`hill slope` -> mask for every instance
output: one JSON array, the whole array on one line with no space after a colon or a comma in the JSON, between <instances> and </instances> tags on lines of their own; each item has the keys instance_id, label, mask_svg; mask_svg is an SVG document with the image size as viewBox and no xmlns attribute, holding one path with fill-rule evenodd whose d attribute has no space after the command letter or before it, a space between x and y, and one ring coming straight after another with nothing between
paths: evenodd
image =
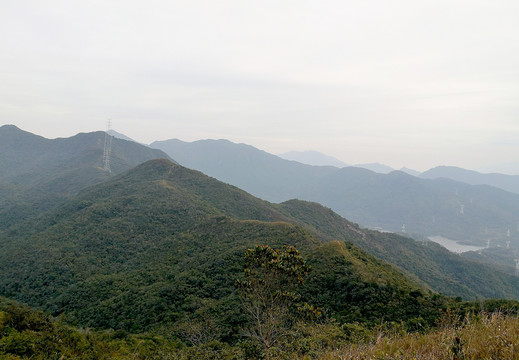
<instances>
[{"instance_id":1,"label":"hill slope","mask_svg":"<svg viewBox=\"0 0 519 360\"><path fill-rule=\"evenodd\" d=\"M6 226L26 217L52 207L64 201L67 197L88 186L104 181L145 161L158 158L170 158L160 150L154 150L136 143L113 138L110 161L112 173L103 170L103 153L106 134L104 132L84 133L68 138L48 139L23 131L11 124L0 127L0 195L0 225Z\"/></svg>"},{"instance_id":2,"label":"hill slope","mask_svg":"<svg viewBox=\"0 0 519 360\"><path fill-rule=\"evenodd\" d=\"M206 326L215 337L225 339L236 336L236 330L244 319L233 282L242 274L241 264L245 250L258 244L268 244L272 246L295 245L313 266L313 272L302 294L308 302L324 306L331 315L342 321L356 320L373 323L384 314L384 319L398 321L427 316L433 321L441 307L419 283L434 289L440 284L453 293L473 298L488 295L519 298L519 290L516 279L504 274L499 282L486 284L488 289L481 293L463 284L459 278L484 283L459 257L436 260L432 266L442 261L459 267L467 273L441 275L422 266L419 270L403 266L406 262L417 266L421 262L415 249L406 250L402 265L396 259L400 250L415 241L394 235L366 232L319 205L303 202L293 202L277 205L260 200L236 188L166 160L151 160L106 182L87 188L58 207L0 231L0 295L10 297L50 311L54 314L66 314L69 321L83 326L124 329L134 332L149 330L170 332L202 319L208 319ZM343 240L365 245L370 252L390 253L397 264L409 274L416 270L415 281L409 280L395 269ZM341 241L322 243L333 238Z\"/></svg>"},{"instance_id":3,"label":"hill slope","mask_svg":"<svg viewBox=\"0 0 519 360\"><path fill-rule=\"evenodd\" d=\"M72 173L76 173L78 183L71 181L62 181L74 191L88 185L87 181L95 182L97 178L106 179L103 169L103 152L106 134L102 132L84 133L68 138L48 139L23 131L12 125L0 126L0 166L3 170L0 174L0 182L6 182L21 185L32 185L52 182L61 177L72 177ZM156 158L170 158L166 154L159 150L149 148L133 142L112 138L111 169L114 174L118 174L131 168L145 161ZM92 174L83 180L85 173ZM60 185L54 184L55 189Z\"/></svg>"},{"instance_id":4,"label":"hill slope","mask_svg":"<svg viewBox=\"0 0 519 360\"><path fill-rule=\"evenodd\" d=\"M165 141L161 141L150 144L152 148L160 149L169 154L175 154L175 159L183 166L201 171L220 180L238 187L252 194L268 201L279 202L295 198L316 186L321 179L334 172L338 169L330 166L322 167L317 167L283 159L245 144L235 144L226 140L203 140L189 143L173 139Z\"/></svg>"},{"instance_id":5,"label":"hill slope","mask_svg":"<svg viewBox=\"0 0 519 360\"><path fill-rule=\"evenodd\" d=\"M292 200L281 204L282 208L290 215L314 228L333 239L346 240L378 258L397 266L408 276L443 294L468 298L477 298L481 297L492 298L504 297L517 299L517 278L510 273L506 274L500 268L488 265L484 266L479 262L466 259L450 252L433 242L422 242L394 234L361 229L330 210L316 203L309 203L297 200Z\"/></svg>"},{"instance_id":6,"label":"hill slope","mask_svg":"<svg viewBox=\"0 0 519 360\"><path fill-rule=\"evenodd\" d=\"M363 297L381 292L398 300L386 307L388 317L396 320L397 304L407 303L409 292L419 291L419 296L427 298L426 292L420 292L420 287L389 266L356 248L339 243L322 244L316 231L293 224L298 222L281 208L253 197L238 189L165 160L151 160L107 182L88 188L56 209L0 232L0 294L49 310L54 314L66 313L70 321L85 326L126 329L134 332L183 326L198 316L210 316L214 332L223 331L218 337L236 335L237 323L243 320L234 285L235 279L241 275L241 264L245 250L257 244L269 244L274 247L294 245L313 261L316 273L327 273L327 260L320 266L319 259L329 246L341 248L341 281L351 281L350 287L339 289L345 299L365 288ZM305 296L310 300L323 293L320 282L312 282ZM346 313L350 304L343 303L330 308L331 313ZM357 304L366 321L375 321L376 316ZM420 316L420 309L415 309L407 317ZM228 314L224 318L214 314Z\"/></svg>"},{"instance_id":7,"label":"hill slope","mask_svg":"<svg viewBox=\"0 0 519 360\"><path fill-rule=\"evenodd\" d=\"M354 167L341 168L311 166L285 160L244 144L236 144L223 140L206 140L187 143L175 139L150 144L163 150L183 165L203 172L218 179L239 187L258 197L275 202L281 202L294 198L317 202L331 208L342 216L367 227L376 228L397 232L405 225L408 232L430 236L439 235L453 239L480 245L484 245L490 236L494 245L504 246L506 241L511 240L514 247L519 249L519 195L488 186L476 186L445 179L422 179L397 171L387 174L380 174ZM505 236L510 227L510 239Z\"/></svg>"}]
</instances>

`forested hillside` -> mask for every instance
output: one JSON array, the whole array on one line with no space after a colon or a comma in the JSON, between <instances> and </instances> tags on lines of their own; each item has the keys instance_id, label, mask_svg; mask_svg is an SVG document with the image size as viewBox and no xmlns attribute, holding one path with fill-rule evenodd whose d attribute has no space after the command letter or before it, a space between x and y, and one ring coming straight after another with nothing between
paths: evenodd
<instances>
[{"instance_id":1,"label":"forested hillside","mask_svg":"<svg viewBox=\"0 0 519 360\"><path fill-rule=\"evenodd\" d=\"M306 165L286 160L244 144L237 144L224 140L204 140L188 143L176 139L152 143L151 146L163 150L183 165L203 172L225 182L235 185L256 196L274 202L282 202L294 198L317 202L329 207L342 216L363 226L398 232L405 226L407 232L421 234L426 236L441 235L458 241L484 245L489 238L494 246L504 246L509 239L515 249L519 248L519 234L517 226L519 222L519 195L486 185L470 185L457 181L445 179L421 179L399 171L388 174L381 174L355 167L336 168Z\"/></svg>"},{"instance_id":2,"label":"forested hillside","mask_svg":"<svg viewBox=\"0 0 519 360\"><path fill-rule=\"evenodd\" d=\"M351 313L358 314L358 321L373 322L383 313L388 320L423 317L422 311L436 313L441 306L427 307L431 294L421 286L471 298L483 296L517 297L518 290L512 277L503 274L499 281L479 279L475 272L479 265L452 257L452 267L466 265L472 272L445 274L426 270L429 265L440 266L440 259L421 262L411 243L424 251L428 250L412 240L393 235L364 231L317 204L296 202L274 205L258 199L236 188L166 160L152 160L106 182L86 189L57 208L4 229L0 233L0 293L57 314L66 313L68 319L74 323L93 327L123 329L134 332L179 326L197 314L230 314L228 319L212 319L220 337L232 336L241 318L234 283L241 273L240 264L245 250L258 244L268 244L274 247L293 245L300 249L314 267L314 273L335 280L321 281L308 280L305 292L309 303L317 303L339 319L352 321ZM373 253L390 254L386 258L415 276L416 281L422 284L412 283L393 269L351 245L334 242L321 244L332 239L357 243ZM421 306L409 305L419 298ZM463 284L462 278L471 279L472 283ZM404 318L400 312L402 306L406 309ZM446 257L441 260L446 265L450 259Z\"/></svg>"},{"instance_id":3,"label":"forested hillside","mask_svg":"<svg viewBox=\"0 0 519 360\"><path fill-rule=\"evenodd\" d=\"M153 160L107 182L87 189L56 210L5 230L1 233L0 270L2 274L0 290L3 295L46 309L54 314L66 313L69 320L77 324L101 328L113 328L136 332L181 324L198 313L227 313L230 319L214 319L223 337L234 329L233 323L241 318L235 311L239 309L234 282L241 272L241 260L246 249L258 244L268 244L274 247L293 244L312 260L331 245L322 243L318 233L290 223L291 217L281 209L208 177L165 160ZM338 243L331 249L337 249L341 265L336 265L343 282L349 282L348 288L335 288L346 293L361 293L354 286L366 287L363 296L380 291L405 302L405 294L421 287L409 282L404 276L357 249ZM308 298L325 293L322 287L337 285L309 281ZM367 321L375 321L377 314L361 307L360 312ZM326 272L333 255L320 266L316 259L315 271ZM350 302L338 303L333 313L345 312ZM408 316L418 316L421 310L417 309ZM397 306L388 315L396 312Z\"/></svg>"},{"instance_id":4,"label":"forested hillside","mask_svg":"<svg viewBox=\"0 0 519 360\"><path fill-rule=\"evenodd\" d=\"M154 150L136 143L112 138L110 162L111 172L105 171L103 165L104 144L106 135L104 132L82 133L69 138L47 139L24 131L12 125L0 126L0 224L7 226L19 220L52 208L85 187L102 182L147 160L159 158L170 158L160 150Z\"/></svg>"},{"instance_id":5,"label":"forested hillside","mask_svg":"<svg viewBox=\"0 0 519 360\"><path fill-rule=\"evenodd\" d=\"M107 354L129 355L128 345L143 341L139 333L153 333L146 358L153 358L152 351L190 357L190 351L199 352L200 359L212 353L262 354L251 341L242 344L244 331L251 325L235 284L244 278L243 263L246 250L265 243L277 250L289 245L298 248L311 270L297 290L297 306L320 314L317 320L296 316L293 321L294 336L302 341L321 324L325 332L349 339L353 336L365 336L382 324L398 324L408 331L429 331L448 310L460 313L481 309L480 303L466 303L442 294L472 299L494 297L519 299L519 288L516 277L477 262L463 259L434 244L425 245L410 238L363 229L317 203L295 200L274 204L257 198L237 188L165 159L150 160L119 174L105 172L104 179L89 176L81 169L94 168L85 151L73 161L82 181L61 193L59 183L71 180L57 171L52 178L44 167L34 172L30 184L3 181L1 188L5 209L0 218L0 295L34 306L62 319L64 323L101 330L112 329L119 331L117 342L111 334L98 333L80 341L91 344L86 354L101 346ZM29 345L38 336L64 336L59 324L36 329L16 328L0 336L0 354L10 349L20 356L43 353L48 350L32 344L18 352L1 341L16 343L9 334L25 334ZM38 176L50 186L38 188ZM73 354L78 348L55 350ZM23 316L33 316L30 310L22 310ZM195 346L186 352L180 348L185 345ZM212 351L207 344L216 344Z\"/></svg>"}]
</instances>

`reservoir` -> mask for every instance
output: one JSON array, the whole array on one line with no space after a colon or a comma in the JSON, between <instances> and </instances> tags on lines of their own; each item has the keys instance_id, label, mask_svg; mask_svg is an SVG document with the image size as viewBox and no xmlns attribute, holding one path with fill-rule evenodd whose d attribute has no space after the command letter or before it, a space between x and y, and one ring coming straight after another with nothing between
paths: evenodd
<instances>
[{"instance_id":1,"label":"reservoir","mask_svg":"<svg viewBox=\"0 0 519 360\"><path fill-rule=\"evenodd\" d=\"M429 236L428 239L441 245L450 251L456 253L461 253L469 251L477 251L484 248L485 247L479 246L463 245L453 240L440 236Z\"/></svg>"}]
</instances>

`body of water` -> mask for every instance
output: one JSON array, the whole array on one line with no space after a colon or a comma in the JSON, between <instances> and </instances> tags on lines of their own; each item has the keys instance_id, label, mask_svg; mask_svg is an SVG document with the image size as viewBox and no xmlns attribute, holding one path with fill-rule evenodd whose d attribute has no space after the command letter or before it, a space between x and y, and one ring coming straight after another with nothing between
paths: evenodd
<instances>
[{"instance_id":1,"label":"body of water","mask_svg":"<svg viewBox=\"0 0 519 360\"><path fill-rule=\"evenodd\" d=\"M430 236L432 237L428 237L428 239L441 245L450 251L456 253L461 253L469 251L477 251L484 248L485 247L479 246L463 245L453 240L440 236Z\"/></svg>"}]
</instances>

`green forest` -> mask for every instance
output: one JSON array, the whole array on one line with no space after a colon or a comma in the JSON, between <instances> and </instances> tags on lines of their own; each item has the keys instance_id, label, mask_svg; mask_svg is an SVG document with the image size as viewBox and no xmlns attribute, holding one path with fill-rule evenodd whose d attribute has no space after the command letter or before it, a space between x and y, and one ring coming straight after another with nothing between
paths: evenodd
<instances>
[{"instance_id":1,"label":"green forest","mask_svg":"<svg viewBox=\"0 0 519 360\"><path fill-rule=\"evenodd\" d=\"M85 134L49 144L47 140L11 130L19 141L38 142L39 157L27 168L20 167L20 158L31 158L29 153L3 151L0 160L9 171L4 172L0 193L0 359L312 359L515 358L504 351L518 343L513 331L486 338L495 328L510 329L517 325L519 286L516 277L493 266L459 257L432 243L427 246L408 237L363 229L320 204L293 199L277 205L257 198L239 189L163 158L164 154L134 143L114 141L114 157L120 161L109 175L100 167L103 133ZM60 152L60 145L71 151Z\"/></svg>"}]
</instances>

